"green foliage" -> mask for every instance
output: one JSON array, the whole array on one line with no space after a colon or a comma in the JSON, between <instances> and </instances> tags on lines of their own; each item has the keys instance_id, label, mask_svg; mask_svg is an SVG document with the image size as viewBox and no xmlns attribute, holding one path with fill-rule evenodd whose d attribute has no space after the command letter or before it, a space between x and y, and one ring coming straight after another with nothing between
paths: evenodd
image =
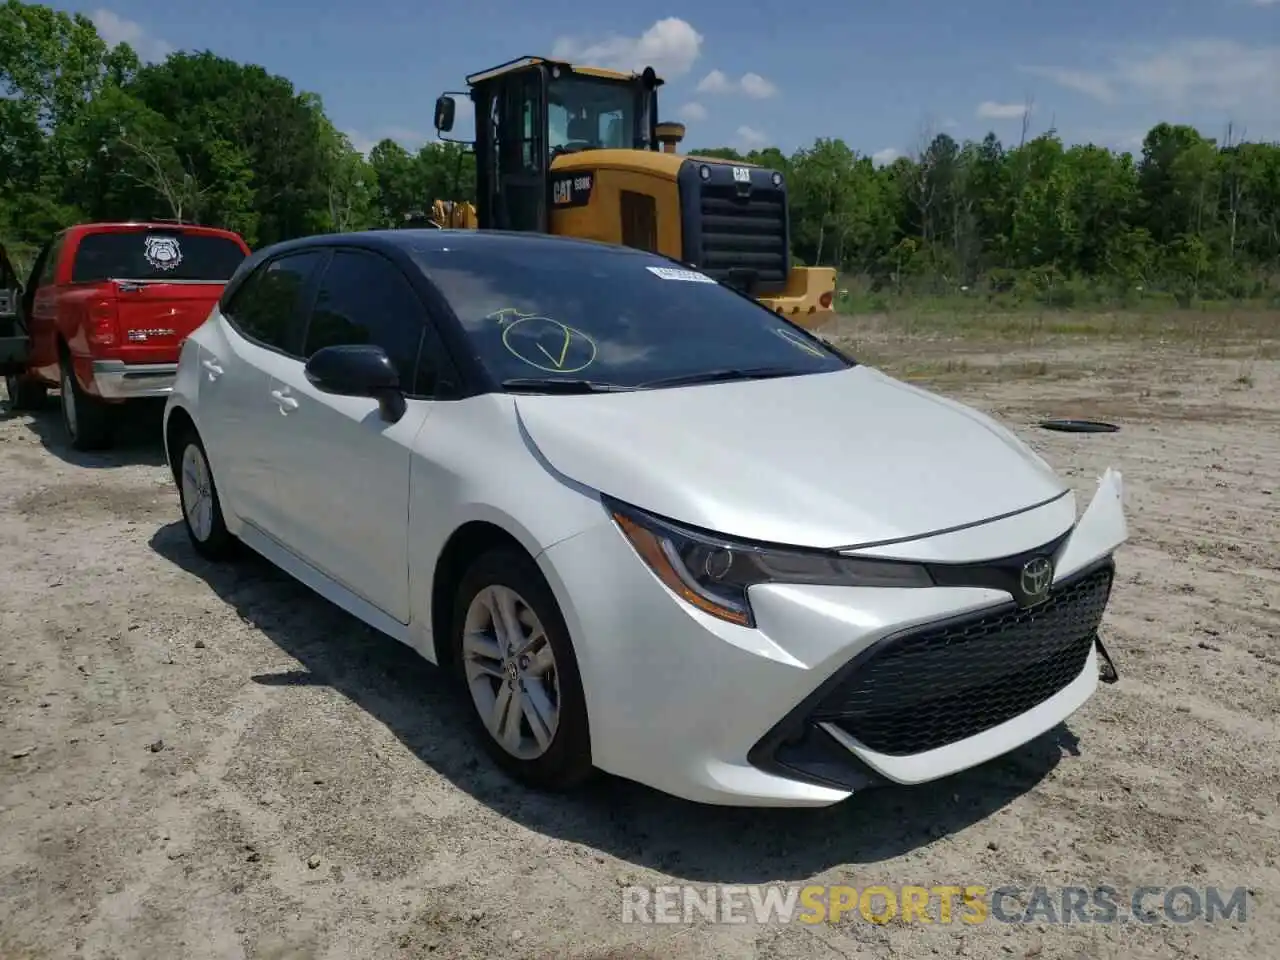
<instances>
[{"instance_id":1,"label":"green foliage","mask_svg":"<svg viewBox=\"0 0 1280 960\"><path fill-rule=\"evenodd\" d=\"M1186 304L1219 300L1280 300L1280 144L1214 142L1190 127L1161 124L1149 131L1140 158L1091 145L1065 146L1053 131L1007 150L992 133L980 142L958 143L946 134L937 135L920 156L878 168L839 140L820 139L786 159L775 150L742 154L727 148L689 152L766 164L787 174L791 189L793 253L798 262L835 266L844 274L842 302L848 307L880 308L903 297L966 297L997 305L1045 304L1058 307L1133 303L1147 298Z\"/></svg>"},{"instance_id":2,"label":"green foliage","mask_svg":"<svg viewBox=\"0 0 1280 960\"><path fill-rule=\"evenodd\" d=\"M1280 301L1280 145L1210 141L1190 127L1161 124L1149 131L1139 157L1090 146L1065 146L1053 131L1010 149L993 136L964 144L941 133L918 156L879 166L838 139L821 138L788 157L774 147L745 154L723 147L688 152L757 163L782 172L790 185L794 261L834 266L842 273L843 304L878 308L904 298L961 298L996 305L1036 302L1062 307L1151 299L1186 304L1235 299ZM0 238L21 259L58 228L87 219L168 218L230 227L256 247L303 234L399 226L438 199L474 199L475 173L471 156L454 144L430 143L415 152L384 139L364 158L329 120L319 98L262 69L203 52L183 52L145 66L125 43L109 50L89 19L18 0L0 0Z\"/></svg>"}]
</instances>

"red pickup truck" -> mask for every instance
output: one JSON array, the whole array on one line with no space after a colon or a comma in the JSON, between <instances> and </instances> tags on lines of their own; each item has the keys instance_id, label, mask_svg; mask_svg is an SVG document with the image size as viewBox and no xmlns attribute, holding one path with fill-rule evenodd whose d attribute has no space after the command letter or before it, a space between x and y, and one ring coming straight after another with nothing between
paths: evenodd
<instances>
[{"instance_id":1,"label":"red pickup truck","mask_svg":"<svg viewBox=\"0 0 1280 960\"><path fill-rule=\"evenodd\" d=\"M83 451L111 446L118 409L128 401L165 397L172 391L182 340L206 319L231 275L251 251L235 232L207 227L161 222L80 224L60 232L39 252L18 305L16 320L25 339L24 357L11 357L3 366L11 405L18 408L39 406L50 386L59 388L64 425L73 447Z\"/></svg>"}]
</instances>

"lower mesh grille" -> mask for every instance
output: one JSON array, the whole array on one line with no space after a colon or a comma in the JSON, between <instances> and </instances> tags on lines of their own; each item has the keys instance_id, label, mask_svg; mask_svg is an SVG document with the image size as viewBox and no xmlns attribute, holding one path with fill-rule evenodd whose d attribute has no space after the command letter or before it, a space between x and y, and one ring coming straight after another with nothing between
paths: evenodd
<instances>
[{"instance_id":1,"label":"lower mesh grille","mask_svg":"<svg viewBox=\"0 0 1280 960\"><path fill-rule=\"evenodd\" d=\"M832 722L873 751L896 756L915 754L966 739L1022 714L1058 693L1079 675L1086 662L1110 594L1113 572L1110 565L1058 586L1045 603L1030 609L1005 608L993 613L921 629L883 642L841 683L825 696L810 719L817 722Z\"/></svg>"}]
</instances>

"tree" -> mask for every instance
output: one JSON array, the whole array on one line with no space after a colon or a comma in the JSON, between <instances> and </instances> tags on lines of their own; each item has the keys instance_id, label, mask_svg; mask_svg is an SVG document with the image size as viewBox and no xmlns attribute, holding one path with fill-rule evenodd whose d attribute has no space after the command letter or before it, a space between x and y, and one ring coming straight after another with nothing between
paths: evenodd
<instances>
[{"instance_id":1,"label":"tree","mask_svg":"<svg viewBox=\"0 0 1280 960\"><path fill-rule=\"evenodd\" d=\"M1148 132L1138 157L1092 145L1066 145L1053 129L1031 137L1029 101L1016 145L1006 146L993 134L965 143L933 129L923 130L916 154L878 168L839 138L822 137L788 155L774 146L745 152L727 146L689 150L690 155L765 166L782 173L789 199L792 257L864 278L870 287L925 293L980 287L992 296L1012 291L1067 304L1081 289L1121 299L1156 290L1179 297L1280 297L1280 144L1249 142L1230 127L1221 144L1188 126L1159 123ZM0 0L0 239L23 246L42 242L56 229L84 219L171 218L233 228L254 247L309 233L400 226L438 200L475 200L475 156L456 143L430 142L411 150L385 139L364 158L330 121L319 98L258 66L236 62L208 51L182 52L145 67L125 43L109 48L87 18L19 0Z\"/></svg>"}]
</instances>

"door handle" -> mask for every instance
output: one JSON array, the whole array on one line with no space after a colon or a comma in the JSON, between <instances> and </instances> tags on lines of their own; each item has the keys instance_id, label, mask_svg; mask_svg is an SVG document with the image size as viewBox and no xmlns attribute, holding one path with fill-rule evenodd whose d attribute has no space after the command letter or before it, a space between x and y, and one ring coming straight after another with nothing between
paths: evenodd
<instances>
[{"instance_id":1,"label":"door handle","mask_svg":"<svg viewBox=\"0 0 1280 960\"><path fill-rule=\"evenodd\" d=\"M224 372L222 367L214 360L210 359L206 359L202 361L203 367L208 371L210 381L214 380Z\"/></svg>"},{"instance_id":2,"label":"door handle","mask_svg":"<svg viewBox=\"0 0 1280 960\"><path fill-rule=\"evenodd\" d=\"M279 390L272 390L271 395L279 406L282 414L286 414L290 410L296 409L299 406L297 400L290 396Z\"/></svg>"}]
</instances>

